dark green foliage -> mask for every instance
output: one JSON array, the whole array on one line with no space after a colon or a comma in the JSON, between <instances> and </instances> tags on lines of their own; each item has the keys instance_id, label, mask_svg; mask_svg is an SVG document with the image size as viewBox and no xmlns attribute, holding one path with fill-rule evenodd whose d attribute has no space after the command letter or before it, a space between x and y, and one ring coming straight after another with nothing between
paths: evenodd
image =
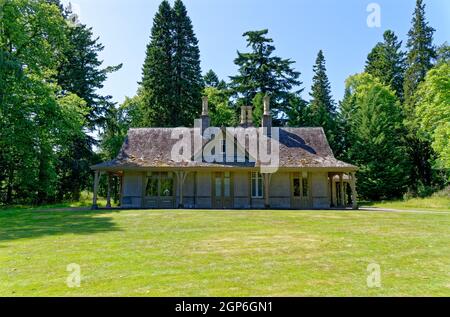
<instances>
[{"instance_id":1,"label":"dark green foliage","mask_svg":"<svg viewBox=\"0 0 450 317\"><path fill-rule=\"evenodd\" d=\"M436 51L433 42L434 29L428 25L425 16L425 5L422 0L417 0L414 15L412 21L412 27L408 34L407 49L408 47L407 62L407 69L405 75L404 89L405 97L405 106L408 113L414 106L413 96L418 86L424 79L427 72L433 67L433 61L436 57Z\"/></svg>"},{"instance_id":2,"label":"dark green foliage","mask_svg":"<svg viewBox=\"0 0 450 317\"><path fill-rule=\"evenodd\" d=\"M104 48L92 36L91 30L84 26L74 27L65 20L69 13L57 0L40 1L12 0L2 4L0 38L0 201L8 203L45 203L66 199L77 199L81 190L87 189L91 173L89 166L96 159L92 149L92 139L86 135L85 129L93 130L101 121L111 104L108 98L96 94L96 90L102 87L107 73L119 67L101 69L97 53Z\"/></svg>"},{"instance_id":3,"label":"dark green foliage","mask_svg":"<svg viewBox=\"0 0 450 317\"><path fill-rule=\"evenodd\" d=\"M174 38L175 52L174 56L175 86L175 108L172 114L172 126L191 126L200 113L201 107L201 99L203 87L203 78L201 74L200 59L200 53L198 45L198 41L194 33L192 23L188 16L186 8L181 0L175 0L173 10L174 16Z\"/></svg>"},{"instance_id":4,"label":"dark green foliage","mask_svg":"<svg viewBox=\"0 0 450 317\"><path fill-rule=\"evenodd\" d=\"M107 113L115 107L110 100L112 96L104 96L97 93L107 78L108 73L119 70L122 65L101 69L102 63L98 55L105 48L97 39L93 37L92 29L80 24L75 27L68 27L67 34L70 41L64 53L66 57L58 70L58 83L64 91L74 93L85 101L88 110L86 114L86 129L90 130L104 126ZM60 190L57 196L61 199L79 200L81 190L90 186L90 178L91 172L89 166L95 163L97 157L92 148L96 143L95 139L85 134L75 136L71 141L67 150L59 156L58 168L60 175Z\"/></svg>"},{"instance_id":5,"label":"dark green foliage","mask_svg":"<svg viewBox=\"0 0 450 317\"><path fill-rule=\"evenodd\" d=\"M366 72L378 78L382 84L389 86L396 92L397 97L401 100L403 100L404 73L406 68L405 59L405 53L401 51L402 41L399 42L397 36L391 30L387 30L383 35L384 41L377 44L368 56L365 69Z\"/></svg>"},{"instance_id":6,"label":"dark green foliage","mask_svg":"<svg viewBox=\"0 0 450 317\"><path fill-rule=\"evenodd\" d=\"M299 80L300 73L293 70L292 65L294 62L289 59L283 59L273 55L275 48L272 44L273 40L267 37L268 30L262 30L258 31L250 31L243 34L247 39L247 47L251 48L251 52L243 53L238 51L238 56L235 60L235 64L239 67L239 74L231 77L231 82L230 86L234 93L238 98L237 105L250 105L255 97L258 93L271 95L271 106L275 119L282 112L286 112L289 108L289 99L292 93L291 90L302 84Z\"/></svg>"},{"instance_id":7,"label":"dark green foliage","mask_svg":"<svg viewBox=\"0 0 450 317\"><path fill-rule=\"evenodd\" d=\"M306 120L309 125L313 127L323 127L331 147L335 151L338 147L338 137L336 119L336 107L334 101L331 96L331 89L328 77L326 71L325 59L322 51L320 50L317 57L316 62L313 68L314 73L312 89L310 95L312 99L310 102Z\"/></svg>"},{"instance_id":8,"label":"dark green foliage","mask_svg":"<svg viewBox=\"0 0 450 317\"><path fill-rule=\"evenodd\" d=\"M427 73L433 66L433 62L436 57L436 51L433 42L433 37L434 29L428 25L425 16L425 5L422 0L417 0L414 15L412 21L412 27L408 34L407 49L408 47L407 62L407 69L405 75L404 87L405 101L403 105L404 112L406 116L406 123L408 130L408 152L413 162L411 174L411 187L414 192L420 183L424 186L431 186L434 181L432 163L434 154L430 142L422 140L417 136L418 128L415 122L414 114L417 103L417 99L415 94L419 85L424 79Z\"/></svg>"},{"instance_id":9,"label":"dark green foliage","mask_svg":"<svg viewBox=\"0 0 450 317\"><path fill-rule=\"evenodd\" d=\"M165 127L188 126L193 125L194 119L199 114L201 107L201 94L203 87L203 80L200 67L200 54L197 40L193 31L192 24L185 7L181 0L176 0L173 10L167 1L162 2L155 16L152 29L151 40L147 48L147 56L143 67L142 90L144 100L143 111L143 119L146 126L160 126Z\"/></svg>"},{"instance_id":10,"label":"dark green foliage","mask_svg":"<svg viewBox=\"0 0 450 317\"><path fill-rule=\"evenodd\" d=\"M308 103L298 94L293 94L289 100L289 108L287 112L288 120L288 126L293 127L309 127L309 112Z\"/></svg>"},{"instance_id":11,"label":"dark green foliage","mask_svg":"<svg viewBox=\"0 0 450 317\"><path fill-rule=\"evenodd\" d=\"M219 80L219 79L217 75L213 70L209 70L204 77L204 81L205 87L210 87L217 88L220 90L222 90L227 89L227 85L225 81L223 80Z\"/></svg>"},{"instance_id":12,"label":"dark green foliage","mask_svg":"<svg viewBox=\"0 0 450 317\"><path fill-rule=\"evenodd\" d=\"M371 75L363 73L349 78L347 82L347 91L341 111L346 124L346 140L349 145L342 157L360 167L358 178L358 192L362 197L375 200L401 197L405 191L408 180L408 158L404 144L399 136L404 134L403 120L400 105L393 91L388 87L383 85Z\"/></svg>"}]
</instances>

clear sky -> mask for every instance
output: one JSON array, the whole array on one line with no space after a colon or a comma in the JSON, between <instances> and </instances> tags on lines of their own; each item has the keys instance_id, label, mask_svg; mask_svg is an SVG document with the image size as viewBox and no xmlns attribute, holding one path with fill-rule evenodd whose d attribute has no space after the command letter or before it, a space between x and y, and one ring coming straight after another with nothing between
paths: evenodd
<instances>
[{"instance_id":1,"label":"clear sky","mask_svg":"<svg viewBox=\"0 0 450 317\"><path fill-rule=\"evenodd\" d=\"M236 73L234 62L237 50L245 50L245 41L241 34L249 30L269 29L269 36L273 38L277 55L296 61L295 68L300 71L305 91L303 95L307 100L312 78L312 69L318 50L323 49L327 62L328 74L330 79L335 100L339 100L343 97L346 77L362 71L367 55L375 44L382 39L383 32L387 29L392 29L405 44L416 0L183 0L186 6L199 42L203 73L212 68L223 80ZM103 93L112 95L115 101L122 102L126 96L133 96L136 92L147 45L149 38L154 16L160 3L160 0L72 0L74 10L79 12L81 22L93 27L94 33L106 47L101 56L105 65L124 64L122 70L110 76L103 89ZM441 44L446 41L450 42L450 0L425 0L427 17L430 25L436 29L435 44ZM367 22L368 15L367 6L372 3L378 3L381 9L381 27L369 28Z\"/></svg>"}]
</instances>

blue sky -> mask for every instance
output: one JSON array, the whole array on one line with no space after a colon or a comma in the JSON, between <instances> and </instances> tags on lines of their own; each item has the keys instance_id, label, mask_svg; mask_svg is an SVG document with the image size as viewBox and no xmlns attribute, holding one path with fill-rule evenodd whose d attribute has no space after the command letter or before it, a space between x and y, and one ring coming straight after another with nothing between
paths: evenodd
<instances>
[{"instance_id":1,"label":"blue sky","mask_svg":"<svg viewBox=\"0 0 450 317\"><path fill-rule=\"evenodd\" d=\"M212 68L223 80L236 73L234 62L237 50L246 50L245 41L242 35L246 31L267 28L277 49L276 55L296 61L295 68L302 73L301 78L305 91L302 95L307 99L312 79L312 68L318 51L322 49L325 55L334 98L339 101L343 96L346 77L362 71L367 55L375 44L382 39L383 32L387 29L392 29L405 44L416 0L184 0L193 23L200 47L203 73ZM160 0L72 0L74 10L79 12L81 22L93 27L94 33L106 47L101 57L106 65L124 64L122 70L110 76L102 92L111 95L116 102L122 102L126 96L134 96L138 86L137 82L141 79L141 68L145 58L145 51L149 38L154 16L159 5ZM450 40L450 0L426 0L428 21L436 30L434 39L437 45ZM381 28L369 28L367 24L367 6L371 3L378 3L381 9Z\"/></svg>"}]
</instances>

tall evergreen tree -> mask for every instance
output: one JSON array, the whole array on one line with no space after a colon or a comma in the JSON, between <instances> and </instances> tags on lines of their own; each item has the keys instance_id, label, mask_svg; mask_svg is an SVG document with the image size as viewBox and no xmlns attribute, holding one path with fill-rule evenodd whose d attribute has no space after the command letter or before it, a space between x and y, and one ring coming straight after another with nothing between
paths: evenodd
<instances>
[{"instance_id":1,"label":"tall evergreen tree","mask_svg":"<svg viewBox=\"0 0 450 317\"><path fill-rule=\"evenodd\" d=\"M151 40L147 47L146 58L143 67L143 77L141 82L143 98L143 124L150 126L160 125L163 126L170 126L171 120L171 112L175 110L174 89L173 52L173 13L168 1L162 1L154 18L151 34Z\"/></svg>"},{"instance_id":2,"label":"tall evergreen tree","mask_svg":"<svg viewBox=\"0 0 450 317\"><path fill-rule=\"evenodd\" d=\"M414 15L412 21L412 27L408 34L409 37L407 43L408 52L407 57L407 69L405 74L404 89L405 101L403 106L408 128L408 135L409 153L413 161L411 180L411 186L414 191L420 186L431 186L433 182L433 178L432 161L433 153L430 142L422 140L417 136L418 128L414 119L414 115L417 104L416 92L420 83L423 81L428 71L432 68L434 59L436 58L436 51L433 42L433 37L434 29L428 25L425 16L425 5L422 0L417 0Z\"/></svg>"},{"instance_id":3,"label":"tall evergreen tree","mask_svg":"<svg viewBox=\"0 0 450 317\"><path fill-rule=\"evenodd\" d=\"M211 69L205 74L204 78L204 82L206 87L212 87L217 88L217 87L219 84L219 79L216 73Z\"/></svg>"},{"instance_id":4,"label":"tall evergreen tree","mask_svg":"<svg viewBox=\"0 0 450 317\"><path fill-rule=\"evenodd\" d=\"M185 6L181 0L176 0L173 7L174 29L174 36L175 52L174 56L175 86L175 103L177 110L172 112L172 126L192 126L195 118L199 115L201 108L201 99L203 87L203 78L201 73L200 60L200 51L198 45L198 41L193 30L193 26L188 14Z\"/></svg>"},{"instance_id":5,"label":"tall evergreen tree","mask_svg":"<svg viewBox=\"0 0 450 317\"><path fill-rule=\"evenodd\" d=\"M312 99L309 106L309 124L312 126L323 127L329 142L333 150L337 150L338 137L336 129L336 106L331 96L331 88L326 71L325 58L321 49L317 57L316 62L313 68L314 75L313 79L313 83L310 95Z\"/></svg>"},{"instance_id":6,"label":"tall evergreen tree","mask_svg":"<svg viewBox=\"0 0 450 317\"><path fill-rule=\"evenodd\" d=\"M399 42L397 36L391 30L387 30L383 35L384 41L377 44L368 56L365 69L366 72L378 78L383 84L391 87L396 93L400 100L403 100L404 73L406 68L405 61L405 53L401 51L402 41Z\"/></svg>"},{"instance_id":7,"label":"tall evergreen tree","mask_svg":"<svg viewBox=\"0 0 450 317\"><path fill-rule=\"evenodd\" d=\"M227 88L227 85L225 81L224 80L220 80L216 73L211 69L205 74L204 78L204 80L205 87L211 87L219 89L219 90L223 90Z\"/></svg>"},{"instance_id":8,"label":"tall evergreen tree","mask_svg":"<svg viewBox=\"0 0 450 317\"><path fill-rule=\"evenodd\" d=\"M201 94L203 87L203 80L200 65L200 55L198 44L191 21L187 14L187 10L181 0L175 1L173 10L168 1L164 0L160 5L159 9L155 16L152 29L151 40L147 48L146 60L143 67L142 90L144 102L143 109L144 124L148 126L165 126L169 127L193 124L193 120L199 113L201 106Z\"/></svg>"},{"instance_id":9,"label":"tall evergreen tree","mask_svg":"<svg viewBox=\"0 0 450 317\"><path fill-rule=\"evenodd\" d=\"M235 60L235 64L239 67L239 74L231 77L231 88L239 99L238 104L243 104L250 105L257 94L260 93L264 95L268 93L272 96L271 101L271 105L276 118L280 112L286 112L289 108L289 99L292 95L291 91L293 88L302 85L299 79L300 73L293 70L292 65L294 61L287 59L283 59L277 56L272 56L276 48L272 45L273 39L266 37L268 29L257 31L250 31L243 34L247 39L247 47L251 47L251 52L245 53L238 52L238 56Z\"/></svg>"},{"instance_id":10,"label":"tall evergreen tree","mask_svg":"<svg viewBox=\"0 0 450 317\"><path fill-rule=\"evenodd\" d=\"M408 111L414 109L414 94L418 86L424 79L427 73L433 66L433 61L436 57L436 50L433 44L433 35L435 30L431 27L429 25L425 17L425 5L422 0L416 0L416 6L412 21L412 27L408 34L407 49L408 47L407 62L407 69L405 75L404 89L405 97L405 105Z\"/></svg>"},{"instance_id":11,"label":"tall evergreen tree","mask_svg":"<svg viewBox=\"0 0 450 317\"><path fill-rule=\"evenodd\" d=\"M405 190L408 179L408 159L403 141L397 136L404 133L403 118L400 105L394 92L387 86L381 84L378 79L368 74L364 73L350 77L346 84L346 93L341 112L346 121L347 139L349 145L343 157L360 167L358 181L359 194L363 197L376 200L380 199L401 197Z\"/></svg>"}]
</instances>

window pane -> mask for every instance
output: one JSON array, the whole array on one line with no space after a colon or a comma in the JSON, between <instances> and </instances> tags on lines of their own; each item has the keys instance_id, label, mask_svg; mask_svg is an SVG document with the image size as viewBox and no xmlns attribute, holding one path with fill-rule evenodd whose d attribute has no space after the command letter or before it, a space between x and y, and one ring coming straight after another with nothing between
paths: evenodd
<instances>
[{"instance_id":1,"label":"window pane","mask_svg":"<svg viewBox=\"0 0 450 317\"><path fill-rule=\"evenodd\" d=\"M309 179L305 178L303 180L303 196L306 197L307 197L309 192L308 185L308 180Z\"/></svg>"},{"instance_id":2,"label":"window pane","mask_svg":"<svg viewBox=\"0 0 450 317\"><path fill-rule=\"evenodd\" d=\"M226 197L230 197L231 195L231 187L230 189L231 185L230 178L224 178L224 196Z\"/></svg>"},{"instance_id":3,"label":"window pane","mask_svg":"<svg viewBox=\"0 0 450 317\"><path fill-rule=\"evenodd\" d=\"M151 177L149 178L148 178L146 190L146 196L151 197L157 197L158 195L158 178L156 177Z\"/></svg>"},{"instance_id":4,"label":"window pane","mask_svg":"<svg viewBox=\"0 0 450 317\"><path fill-rule=\"evenodd\" d=\"M257 197L257 193L256 190L257 192L256 183L256 179L253 178L252 181L252 197Z\"/></svg>"},{"instance_id":5,"label":"window pane","mask_svg":"<svg viewBox=\"0 0 450 317\"><path fill-rule=\"evenodd\" d=\"M169 197L173 196L173 187L174 183L173 179L161 179L161 196L164 197Z\"/></svg>"},{"instance_id":6,"label":"window pane","mask_svg":"<svg viewBox=\"0 0 450 317\"><path fill-rule=\"evenodd\" d=\"M215 196L217 197L221 197L222 195L222 178L220 177L216 177L215 180Z\"/></svg>"},{"instance_id":7,"label":"window pane","mask_svg":"<svg viewBox=\"0 0 450 317\"><path fill-rule=\"evenodd\" d=\"M258 181L258 197L263 197L263 183L261 178L259 178Z\"/></svg>"},{"instance_id":8,"label":"window pane","mask_svg":"<svg viewBox=\"0 0 450 317\"><path fill-rule=\"evenodd\" d=\"M298 178L294 178L294 197L300 197L300 179Z\"/></svg>"}]
</instances>

